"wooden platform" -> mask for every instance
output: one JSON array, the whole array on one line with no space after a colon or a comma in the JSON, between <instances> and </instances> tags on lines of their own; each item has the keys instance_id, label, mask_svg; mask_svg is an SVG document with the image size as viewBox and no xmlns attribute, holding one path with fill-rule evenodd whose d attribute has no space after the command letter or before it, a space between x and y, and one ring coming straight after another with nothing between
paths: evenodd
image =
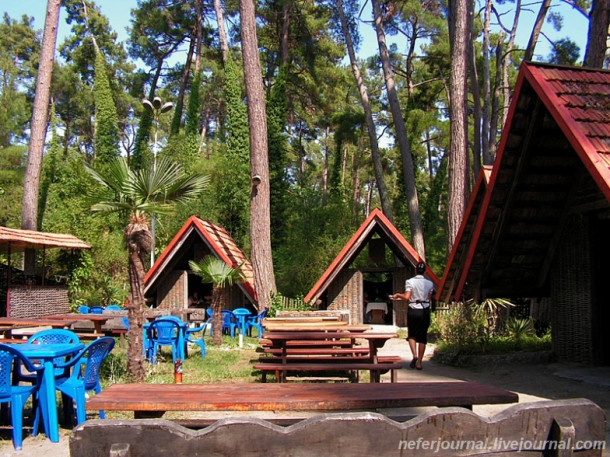
<instances>
[{"instance_id":1,"label":"wooden platform","mask_svg":"<svg viewBox=\"0 0 610 457\"><path fill-rule=\"evenodd\" d=\"M305 383L275 384L242 383L230 384L115 384L86 401L86 409L90 411L104 410L109 411L132 411L137 414L143 412L188 411L299 411L374 410L378 408L390 408L424 406L461 406L470 408L474 404L514 403L518 401L518 395L502 389L473 382L403 382L378 384L309 384Z\"/></svg>"}]
</instances>

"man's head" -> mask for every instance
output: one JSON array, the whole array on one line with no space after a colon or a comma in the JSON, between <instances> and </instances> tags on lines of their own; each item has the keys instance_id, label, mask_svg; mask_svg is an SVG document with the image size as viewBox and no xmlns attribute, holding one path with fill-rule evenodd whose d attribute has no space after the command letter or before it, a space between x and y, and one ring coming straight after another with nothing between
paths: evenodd
<instances>
[{"instance_id":1,"label":"man's head","mask_svg":"<svg viewBox=\"0 0 610 457\"><path fill-rule=\"evenodd\" d=\"M426 270L426 266L424 262L419 262L416 266L416 270L417 274L423 274Z\"/></svg>"}]
</instances>

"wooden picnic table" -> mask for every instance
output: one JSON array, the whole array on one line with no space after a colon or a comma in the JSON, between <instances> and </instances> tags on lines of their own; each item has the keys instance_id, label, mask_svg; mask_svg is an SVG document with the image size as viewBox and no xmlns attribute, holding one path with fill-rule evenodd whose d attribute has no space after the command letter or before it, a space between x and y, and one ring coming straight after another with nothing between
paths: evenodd
<instances>
[{"instance_id":1,"label":"wooden picnic table","mask_svg":"<svg viewBox=\"0 0 610 457\"><path fill-rule=\"evenodd\" d=\"M472 382L407 382L380 384L323 384L301 383L287 384L227 383L205 384L115 384L87 400L86 409L90 411L133 411L136 417L150 417L154 413L162 414L167 411L328 411L373 410L384 408L435 406L459 406L470 408L476 404L496 404L518 402L518 394L495 387Z\"/></svg>"},{"instance_id":2,"label":"wooden picnic table","mask_svg":"<svg viewBox=\"0 0 610 457\"><path fill-rule=\"evenodd\" d=\"M367 340L369 347L370 361L374 363L377 362L377 353L378 349L384 346L387 340L398 337L397 333L389 332L374 332L326 331L279 331L275 332L264 333L261 337L265 340L271 341L273 347L282 348L282 363L286 363L286 350L290 341L296 340L305 343L309 341L315 346L315 342L322 340L326 341L349 340L353 343L356 339Z\"/></svg>"},{"instance_id":3,"label":"wooden picnic table","mask_svg":"<svg viewBox=\"0 0 610 457\"><path fill-rule=\"evenodd\" d=\"M94 328L93 335L97 337L100 337L104 335L102 327L108 320L118 317L109 313L103 314L56 314L43 316L44 319L49 320L68 322L74 323L78 321L89 321L93 323Z\"/></svg>"},{"instance_id":4,"label":"wooden picnic table","mask_svg":"<svg viewBox=\"0 0 610 457\"><path fill-rule=\"evenodd\" d=\"M267 342L272 356L261 358L254 368L262 371L262 382L266 383L266 376L268 372L274 373L277 382L285 382L287 372L331 372L355 373L358 380L360 371L369 371L371 383L380 382L381 374L391 370L391 381L396 382L396 372L401 366L400 356L387 357L381 360L377 355L378 349L384 346L387 340L397 337L397 333L358 331L336 331L276 331L263 334L261 341ZM344 348L355 348L356 340L366 341L369 350L363 354L351 353ZM294 354L293 343L299 341L300 354ZM328 348L323 351L319 351L321 342ZM343 349L336 347L341 343L349 342L348 346L343 345Z\"/></svg>"}]
</instances>

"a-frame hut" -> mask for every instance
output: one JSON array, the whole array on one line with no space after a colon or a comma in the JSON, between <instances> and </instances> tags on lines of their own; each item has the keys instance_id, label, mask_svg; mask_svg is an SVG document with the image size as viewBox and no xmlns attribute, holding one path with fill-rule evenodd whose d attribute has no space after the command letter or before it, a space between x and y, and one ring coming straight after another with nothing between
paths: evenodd
<instances>
[{"instance_id":1,"label":"a-frame hut","mask_svg":"<svg viewBox=\"0 0 610 457\"><path fill-rule=\"evenodd\" d=\"M610 364L610 333L604 327L610 316L610 306L606 282L610 276L610 245L607 241L610 225L610 71L572 68L542 64L523 63L520 72L496 159L476 222L460 234L468 237L467 252L451 260L461 265L447 265L439 298L457 300L468 298L483 299L489 297L521 298L549 302L554 353L559 359L592 364Z\"/></svg>"},{"instance_id":2,"label":"a-frame hut","mask_svg":"<svg viewBox=\"0 0 610 457\"><path fill-rule=\"evenodd\" d=\"M156 307L172 309L184 309L188 307L188 297L197 292L201 299L211 295L212 284L202 284L200 277L191 273L188 263L189 260L199 261L207 255L213 255L220 259L234 269L243 263L242 270L246 279L243 283L234 285L228 288L227 304L229 308L246 307L256 310L257 300L254 285L252 265L225 229L219 225L201 219L195 216L191 216L171 241L145 276L145 297Z\"/></svg>"},{"instance_id":3,"label":"a-frame hut","mask_svg":"<svg viewBox=\"0 0 610 457\"><path fill-rule=\"evenodd\" d=\"M388 311L383 323L406 326L406 303L389 301L387 296L395 292L404 290L404 284L407 279L415 274L415 265L422 260L415 250L382 212L378 209L374 209L326 270L303 300L308 303L322 302L322 308L333 310L347 310L350 314L350 321L355 324L365 322L365 300L369 302L387 302ZM429 267L424 275L438 286L439 280Z\"/></svg>"}]
</instances>

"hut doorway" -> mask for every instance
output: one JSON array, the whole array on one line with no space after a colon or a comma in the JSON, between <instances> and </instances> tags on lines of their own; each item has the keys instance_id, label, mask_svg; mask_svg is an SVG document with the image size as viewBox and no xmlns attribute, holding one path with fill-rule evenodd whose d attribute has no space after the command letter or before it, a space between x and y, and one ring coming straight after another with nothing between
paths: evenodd
<instances>
[{"instance_id":1,"label":"hut doorway","mask_svg":"<svg viewBox=\"0 0 610 457\"><path fill-rule=\"evenodd\" d=\"M202 283L201 277L193 274L188 274L188 308L206 308L211 305L212 291L212 283Z\"/></svg>"},{"instance_id":2,"label":"hut doorway","mask_svg":"<svg viewBox=\"0 0 610 457\"><path fill-rule=\"evenodd\" d=\"M388 296L393 293L393 273L388 271L378 272L363 272L363 322L373 324L393 324L393 316L392 301L388 299Z\"/></svg>"},{"instance_id":3,"label":"hut doorway","mask_svg":"<svg viewBox=\"0 0 610 457\"><path fill-rule=\"evenodd\" d=\"M593 227L591 252L593 256L592 261L593 290L592 295L592 357L594 365L610 365L610 333L606 327L610 319L610 298L607 286L607 282L610 275L610 245L606 242L610 231L610 213L605 212L593 221Z\"/></svg>"}]
</instances>

